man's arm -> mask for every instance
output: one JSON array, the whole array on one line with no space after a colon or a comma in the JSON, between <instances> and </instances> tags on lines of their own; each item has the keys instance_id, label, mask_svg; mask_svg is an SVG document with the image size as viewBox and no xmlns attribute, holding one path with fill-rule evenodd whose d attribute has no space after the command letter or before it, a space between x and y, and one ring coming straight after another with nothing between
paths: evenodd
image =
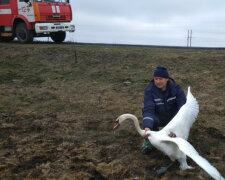
<instances>
[{"instance_id":1,"label":"man's arm","mask_svg":"<svg viewBox=\"0 0 225 180\"><path fill-rule=\"evenodd\" d=\"M153 97L150 92L151 91L145 91L144 100L144 108L142 109L143 121L143 127L146 128L154 129L153 128L154 119L155 113L155 104L153 98ZM149 129L145 129L147 130Z\"/></svg>"}]
</instances>

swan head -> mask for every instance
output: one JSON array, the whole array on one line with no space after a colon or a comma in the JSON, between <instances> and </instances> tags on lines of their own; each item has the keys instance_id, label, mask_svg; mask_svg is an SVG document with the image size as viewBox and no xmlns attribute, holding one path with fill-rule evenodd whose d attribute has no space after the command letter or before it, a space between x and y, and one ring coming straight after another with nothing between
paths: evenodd
<instances>
[{"instance_id":1,"label":"swan head","mask_svg":"<svg viewBox=\"0 0 225 180\"><path fill-rule=\"evenodd\" d=\"M114 128L112 129L117 129L120 125L119 120L116 120L115 125L114 123Z\"/></svg>"},{"instance_id":2,"label":"swan head","mask_svg":"<svg viewBox=\"0 0 225 180\"><path fill-rule=\"evenodd\" d=\"M134 123L139 121L138 120L136 116L131 114L123 114L121 115L116 119L115 124L113 129L117 129L120 125L121 124L125 121L125 120L130 119L134 121Z\"/></svg>"},{"instance_id":3,"label":"swan head","mask_svg":"<svg viewBox=\"0 0 225 180\"><path fill-rule=\"evenodd\" d=\"M118 117L115 122L114 127L113 129L117 129L123 121L127 119L128 118L124 115L122 115Z\"/></svg>"},{"instance_id":4,"label":"swan head","mask_svg":"<svg viewBox=\"0 0 225 180\"><path fill-rule=\"evenodd\" d=\"M145 130L142 130L140 127L138 120L136 116L131 114L125 114L121 115L116 119L115 124L113 129L117 129L120 125L121 124L126 120L128 120L128 119L133 121L136 129L141 136L144 136L145 134Z\"/></svg>"}]
</instances>

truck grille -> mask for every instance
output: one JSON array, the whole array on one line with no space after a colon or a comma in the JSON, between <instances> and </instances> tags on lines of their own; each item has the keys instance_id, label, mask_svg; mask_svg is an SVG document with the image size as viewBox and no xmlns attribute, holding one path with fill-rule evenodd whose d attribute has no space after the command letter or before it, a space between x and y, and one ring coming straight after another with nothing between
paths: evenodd
<instances>
[{"instance_id":1,"label":"truck grille","mask_svg":"<svg viewBox=\"0 0 225 180\"><path fill-rule=\"evenodd\" d=\"M66 20L66 16L64 15L59 16L61 15L48 15L47 17L46 15L46 20L50 21L54 21L58 20L58 21L62 20Z\"/></svg>"}]
</instances>

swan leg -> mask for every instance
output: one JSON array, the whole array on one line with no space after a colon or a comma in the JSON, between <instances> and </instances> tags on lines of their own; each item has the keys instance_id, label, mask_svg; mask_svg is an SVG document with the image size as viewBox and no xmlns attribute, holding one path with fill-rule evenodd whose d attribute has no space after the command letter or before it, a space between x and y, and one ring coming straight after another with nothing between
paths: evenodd
<instances>
[{"instance_id":1,"label":"swan leg","mask_svg":"<svg viewBox=\"0 0 225 180\"><path fill-rule=\"evenodd\" d=\"M192 169L194 169L194 167L188 165L186 159L187 158L181 158L183 159L178 159L178 160L180 164L180 166L179 166L181 170Z\"/></svg>"}]
</instances>

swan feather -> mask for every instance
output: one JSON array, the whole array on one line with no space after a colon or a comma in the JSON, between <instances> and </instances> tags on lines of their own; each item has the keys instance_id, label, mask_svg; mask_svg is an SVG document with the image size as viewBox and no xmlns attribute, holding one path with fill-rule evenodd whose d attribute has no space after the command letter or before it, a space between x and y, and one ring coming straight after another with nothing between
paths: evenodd
<instances>
[{"instance_id":1,"label":"swan feather","mask_svg":"<svg viewBox=\"0 0 225 180\"><path fill-rule=\"evenodd\" d=\"M161 143L165 142L174 143L179 149L181 151L188 156L194 161L203 169L213 178L216 180L225 180L215 167L212 166L206 159L199 155L199 154L195 149L189 142L184 139L178 137L174 138L168 137L170 136L162 135L161 135L159 139L160 139Z\"/></svg>"},{"instance_id":2,"label":"swan feather","mask_svg":"<svg viewBox=\"0 0 225 180\"><path fill-rule=\"evenodd\" d=\"M190 86L189 88L188 86L187 99L186 103L182 106L178 112L174 117L162 130L163 131L165 131L168 135L171 131L172 132L178 137L180 137L186 140L188 139L190 129L195 121L199 112L199 107L198 103L196 99L192 94L190 90Z\"/></svg>"}]
</instances>

